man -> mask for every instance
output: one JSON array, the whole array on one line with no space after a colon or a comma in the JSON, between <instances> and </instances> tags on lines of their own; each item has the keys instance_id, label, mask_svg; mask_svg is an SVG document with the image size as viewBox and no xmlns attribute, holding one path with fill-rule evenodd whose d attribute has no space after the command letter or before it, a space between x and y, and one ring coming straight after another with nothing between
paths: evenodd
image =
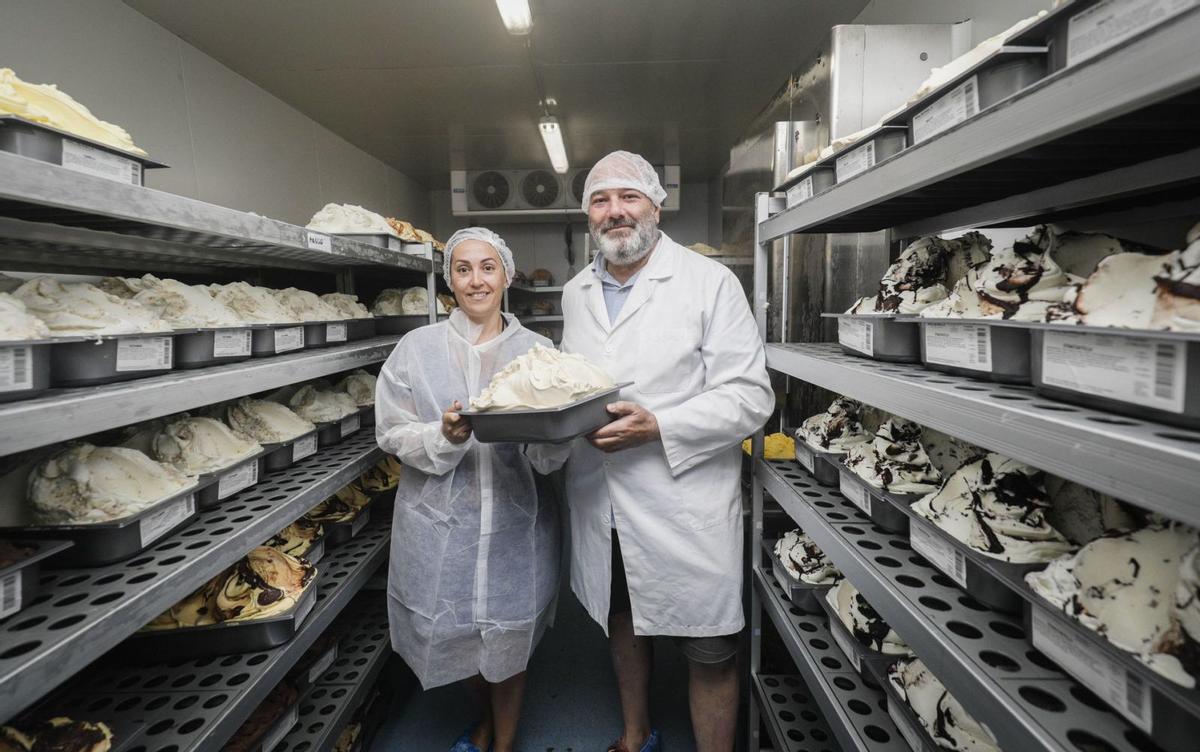
<instances>
[{"instance_id":1,"label":"man","mask_svg":"<svg viewBox=\"0 0 1200 752\"><path fill-rule=\"evenodd\" d=\"M765 366L764 347L738 279L726 268L677 244L657 228L666 193L650 163L638 155L618 150L601 159L588 174L583 197L591 234L600 252L594 262L563 289L564 351L578 353L604 367L617 382L634 382L609 409L614 421L571 445L566 484L572 535L572 588L593 618L608 631L625 727L609 752L653 752L661 748L658 733L651 728L648 706L653 636L673 636L689 660L689 696L694 734L699 752L732 751L738 706L737 636L744 625L742 609L742 507L739 477L741 440L766 422L775 401Z\"/></svg>"}]
</instances>

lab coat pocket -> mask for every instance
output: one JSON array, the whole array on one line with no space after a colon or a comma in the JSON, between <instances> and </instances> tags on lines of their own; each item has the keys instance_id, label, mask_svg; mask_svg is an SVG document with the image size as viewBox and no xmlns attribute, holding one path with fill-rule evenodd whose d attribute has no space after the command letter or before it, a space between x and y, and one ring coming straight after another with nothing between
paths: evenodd
<instances>
[{"instance_id":1,"label":"lab coat pocket","mask_svg":"<svg viewBox=\"0 0 1200 752\"><path fill-rule=\"evenodd\" d=\"M639 342L638 359L635 370L636 377L635 388L646 394L677 392L687 388L690 376L699 365L699 353L687 328L679 327L662 327L648 330L641 334Z\"/></svg>"},{"instance_id":2,"label":"lab coat pocket","mask_svg":"<svg viewBox=\"0 0 1200 752\"><path fill-rule=\"evenodd\" d=\"M673 521L679 526L692 531L701 531L710 529L719 525L728 524L740 514L740 509L736 504L731 506L718 509L709 508L686 508L676 511L672 516Z\"/></svg>"}]
</instances>

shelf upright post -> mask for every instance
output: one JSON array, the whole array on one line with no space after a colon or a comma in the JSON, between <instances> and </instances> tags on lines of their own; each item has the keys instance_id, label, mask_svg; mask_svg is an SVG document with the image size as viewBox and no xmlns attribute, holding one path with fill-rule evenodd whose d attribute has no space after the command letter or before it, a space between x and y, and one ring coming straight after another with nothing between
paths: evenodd
<instances>
[{"instance_id":1,"label":"shelf upright post","mask_svg":"<svg viewBox=\"0 0 1200 752\"><path fill-rule=\"evenodd\" d=\"M436 273L432 263L430 269L426 276L427 293L429 308L429 323L433 324L437 323Z\"/></svg>"}]
</instances>

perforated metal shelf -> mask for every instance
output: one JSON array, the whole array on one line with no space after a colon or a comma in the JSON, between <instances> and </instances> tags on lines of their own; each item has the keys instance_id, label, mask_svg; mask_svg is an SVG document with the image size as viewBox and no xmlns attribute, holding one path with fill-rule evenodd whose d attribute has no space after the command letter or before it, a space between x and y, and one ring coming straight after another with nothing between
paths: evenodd
<instances>
[{"instance_id":1,"label":"perforated metal shelf","mask_svg":"<svg viewBox=\"0 0 1200 752\"><path fill-rule=\"evenodd\" d=\"M1004 750L1060 750L1064 752L1145 752L1156 748L1148 738L1106 707L1094 694L1059 671L1055 665L1032 647L1018 618L987 610L911 550L907 537L890 534L872 525L856 507L836 490L823 488L795 461L758 461L755 471L765 490L804 529L973 716L992 730Z\"/></svg>"},{"instance_id":2,"label":"perforated metal shelf","mask_svg":"<svg viewBox=\"0 0 1200 752\"><path fill-rule=\"evenodd\" d=\"M754 692L754 699L758 704L775 752L841 752L832 734L818 711L814 700L800 677L795 675L764 675L752 674L751 681Z\"/></svg>"},{"instance_id":3,"label":"perforated metal shelf","mask_svg":"<svg viewBox=\"0 0 1200 752\"><path fill-rule=\"evenodd\" d=\"M337 346L187 371L175 371L159 376L93 387L52 390L37 398L0 405L0 456L6 455L287 385L361 367L386 360L400 337L390 334Z\"/></svg>"},{"instance_id":4,"label":"perforated metal shelf","mask_svg":"<svg viewBox=\"0 0 1200 752\"><path fill-rule=\"evenodd\" d=\"M50 708L70 708L89 717L140 719L147 724L142 743L144 752L184 752L220 749L309 647L347 605L376 566L385 558L390 540L390 522L379 522L364 529L356 538L331 550L321 562L316 605L292 640L272 650L230 656L135 667L115 658L108 658L74 678L73 690L51 702Z\"/></svg>"},{"instance_id":5,"label":"perforated metal shelf","mask_svg":"<svg viewBox=\"0 0 1200 752\"><path fill-rule=\"evenodd\" d=\"M1060 403L1038 396L1031 388L989 383L928 370L916 365L891 364L846 355L834 344L772 344L767 346L768 366L773 369L912 420L1189 524L1200 525L1200 505L1195 503L1200 482L1200 432L1114 415L1098 410Z\"/></svg>"},{"instance_id":6,"label":"perforated metal shelf","mask_svg":"<svg viewBox=\"0 0 1200 752\"><path fill-rule=\"evenodd\" d=\"M363 593L358 596L343 616L353 620L357 627L344 637L339 644L339 656L332 667L318 681L301 702L299 720L274 752L320 752L331 749L357 709L366 701L387 661L390 650L386 600L381 593Z\"/></svg>"},{"instance_id":7,"label":"perforated metal shelf","mask_svg":"<svg viewBox=\"0 0 1200 752\"><path fill-rule=\"evenodd\" d=\"M318 452L286 471L269 476L256 486L236 494L132 559L105 567L46 571L42 580L46 590L28 607L0 624L0 719L9 719L68 679L162 612L377 462L382 456L371 431L361 431L340 444Z\"/></svg>"}]
</instances>

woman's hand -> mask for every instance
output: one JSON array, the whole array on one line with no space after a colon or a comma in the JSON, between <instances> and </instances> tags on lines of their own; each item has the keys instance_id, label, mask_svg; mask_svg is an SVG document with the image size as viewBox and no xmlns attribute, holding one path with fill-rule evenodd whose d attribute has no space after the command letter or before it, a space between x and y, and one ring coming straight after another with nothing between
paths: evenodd
<instances>
[{"instance_id":1,"label":"woman's hand","mask_svg":"<svg viewBox=\"0 0 1200 752\"><path fill-rule=\"evenodd\" d=\"M453 444L461 444L468 440L472 431L470 420L458 413L464 408L457 399L442 415L442 435Z\"/></svg>"}]
</instances>

